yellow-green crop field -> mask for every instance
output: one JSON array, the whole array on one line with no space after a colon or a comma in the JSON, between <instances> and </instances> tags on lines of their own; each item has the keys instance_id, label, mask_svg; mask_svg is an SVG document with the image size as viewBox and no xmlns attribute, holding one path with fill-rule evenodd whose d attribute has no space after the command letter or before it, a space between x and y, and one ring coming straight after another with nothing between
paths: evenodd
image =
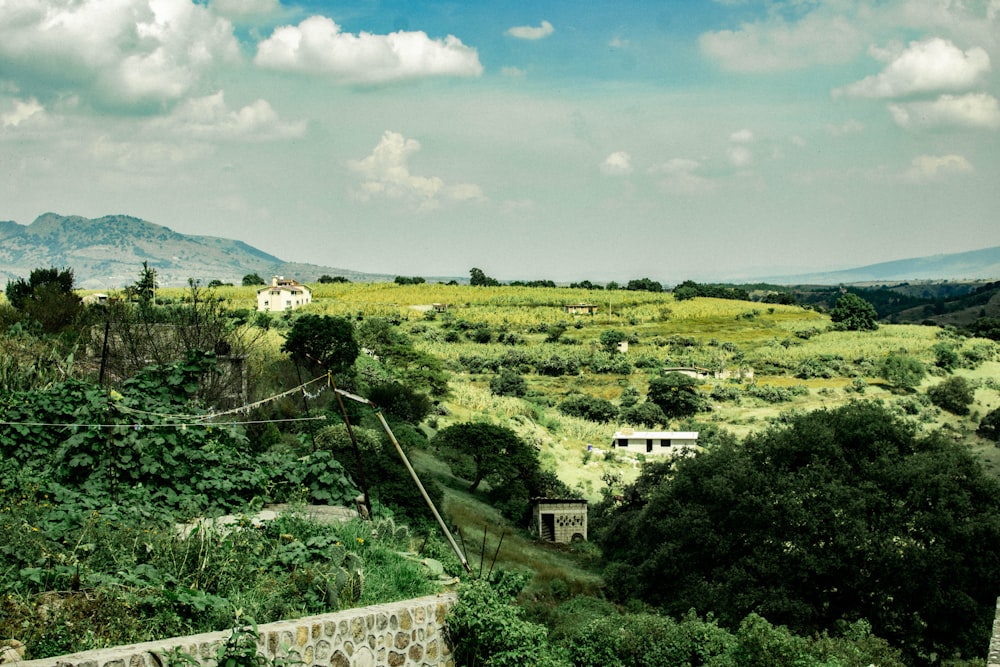
<instances>
[{"instance_id":1,"label":"yellow-green crop field","mask_svg":"<svg viewBox=\"0 0 1000 667\"><path fill-rule=\"evenodd\" d=\"M628 478L637 469L634 461L605 462L600 455L587 455L588 444L602 451L621 423L600 424L561 414L555 407L567 395L581 393L616 403L627 385L644 395L653 369L675 366L752 371L754 376L740 381L705 377L699 389L707 396L725 386L795 389L792 398L773 403L746 395L737 400L710 400L712 410L698 415L698 421L714 423L740 436L762 428L785 411L833 407L852 400L875 399L906 407L945 375L931 372L915 390L899 392L878 376L881 362L891 353L906 353L934 369L934 346L944 341L970 362L954 372L971 379L978 388L971 415L960 418L925 405L919 412L923 428L945 427L980 452L990 465L1000 465L997 448L974 435L979 418L1000 404L1000 347L990 340L967 338L934 326L882 325L874 332L833 331L827 315L802 307L706 298L676 301L670 293L517 287L473 287L468 285L369 283L313 284L313 303L297 312L360 318L383 317L397 321L420 349L441 359L451 374L448 416L437 419L439 427L458 420L485 419L510 426L539 447L544 461L591 498L598 497L601 476L612 467ZM493 372L471 373L465 368L470 358L499 360L512 354L537 359L564 357L579 364L576 373L554 376L525 373L529 394L524 398L494 396L488 388ZM599 351L601 334L609 330L622 331L630 341L625 356L631 367L628 373L592 373L586 363ZM254 309L256 289L251 287L222 287L214 293L234 308ZM495 335L484 344L450 332L485 326ZM598 308L594 315L569 315L566 306L590 303ZM162 289L162 297L182 299L184 290ZM547 339L553 327L563 329L557 343ZM808 367L818 365L824 372L808 373ZM278 323L290 314L271 314Z\"/></svg>"}]
</instances>

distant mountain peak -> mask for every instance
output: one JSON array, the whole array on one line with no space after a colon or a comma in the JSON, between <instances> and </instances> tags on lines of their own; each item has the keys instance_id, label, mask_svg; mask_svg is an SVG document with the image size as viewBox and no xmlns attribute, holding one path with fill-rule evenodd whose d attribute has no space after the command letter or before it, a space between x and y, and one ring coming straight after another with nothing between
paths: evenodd
<instances>
[{"instance_id":1,"label":"distant mountain peak","mask_svg":"<svg viewBox=\"0 0 1000 667\"><path fill-rule=\"evenodd\" d=\"M112 289L124 287L135 281L144 262L156 270L158 281L162 286L184 286L192 278L206 284L213 280L240 285L244 275L255 273L265 278L271 275L293 275L301 281L311 281L323 274L341 275L353 280L383 280L387 277L341 269L304 264L291 264L241 241L209 236L186 235L136 217L120 214L91 219L76 215L67 216L47 211L27 226L13 222L0 222L0 278L5 281L28 276L35 268L69 267L74 270L77 286L86 289Z\"/></svg>"}]
</instances>

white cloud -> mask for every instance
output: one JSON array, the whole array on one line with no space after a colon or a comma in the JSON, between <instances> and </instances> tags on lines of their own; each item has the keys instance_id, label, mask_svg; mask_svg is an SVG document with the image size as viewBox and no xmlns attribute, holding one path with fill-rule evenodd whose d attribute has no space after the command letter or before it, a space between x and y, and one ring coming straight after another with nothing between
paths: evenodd
<instances>
[{"instance_id":1,"label":"white cloud","mask_svg":"<svg viewBox=\"0 0 1000 667\"><path fill-rule=\"evenodd\" d=\"M209 140L240 140L263 141L303 136L307 124L303 121L291 123L282 122L278 115L266 100L260 99L237 110L230 110L225 101L223 91L214 94L189 100L177 107L169 117L153 123L156 127L166 128L180 135Z\"/></svg>"},{"instance_id":2,"label":"white cloud","mask_svg":"<svg viewBox=\"0 0 1000 667\"><path fill-rule=\"evenodd\" d=\"M32 98L26 101L18 100L14 100L13 105L13 109L4 114L0 114L0 124L4 127L16 127L31 118L40 118L44 116L44 108L36 99Z\"/></svg>"},{"instance_id":3,"label":"white cloud","mask_svg":"<svg viewBox=\"0 0 1000 667\"><path fill-rule=\"evenodd\" d=\"M150 107L174 102L188 93L199 80L207 68L220 61L236 61L240 56L230 22L214 15L206 8L189 0L24 0L17 2L0 2L0 60L5 61L5 74L23 91L37 95L77 95L85 101L102 106L127 107Z\"/></svg>"},{"instance_id":4,"label":"white cloud","mask_svg":"<svg viewBox=\"0 0 1000 667\"><path fill-rule=\"evenodd\" d=\"M98 163L111 166L121 172L148 177L153 172L167 174L171 177L178 177L177 172L167 171L172 167L205 158L211 154L211 148L205 145L188 142L164 141L119 141L102 135L90 144L88 152Z\"/></svg>"},{"instance_id":5,"label":"white cloud","mask_svg":"<svg viewBox=\"0 0 1000 667\"><path fill-rule=\"evenodd\" d=\"M1000 126L1000 105L994 96L984 93L975 93L960 96L944 95L933 101L920 101L888 105L896 123L902 127L910 129L917 129L941 127L964 127L997 130Z\"/></svg>"},{"instance_id":6,"label":"white cloud","mask_svg":"<svg viewBox=\"0 0 1000 667\"><path fill-rule=\"evenodd\" d=\"M827 133L835 137L850 135L859 133L863 131L865 127L862 122L852 119L839 124L828 124L824 126Z\"/></svg>"},{"instance_id":7,"label":"white cloud","mask_svg":"<svg viewBox=\"0 0 1000 667\"><path fill-rule=\"evenodd\" d=\"M727 152L728 161L734 166L739 167L749 166L753 161L753 154L751 150L745 146L742 145L730 146Z\"/></svg>"},{"instance_id":8,"label":"white cloud","mask_svg":"<svg viewBox=\"0 0 1000 667\"><path fill-rule=\"evenodd\" d=\"M730 135L730 141L737 143L749 143L753 141L754 137L752 131L748 129L742 129L734 132Z\"/></svg>"},{"instance_id":9,"label":"white cloud","mask_svg":"<svg viewBox=\"0 0 1000 667\"><path fill-rule=\"evenodd\" d=\"M700 48L705 55L716 60L725 70L749 72L780 71L806 68L813 65L842 63L848 60L861 50L863 42L860 31L844 16L828 15L815 11L792 25L777 17L763 22L743 24L739 30L725 30L701 34L699 41Z\"/></svg>"},{"instance_id":10,"label":"white cloud","mask_svg":"<svg viewBox=\"0 0 1000 667\"><path fill-rule=\"evenodd\" d=\"M208 4L211 10L223 16L238 19L261 16L272 16L281 11L281 4L279 0L210 0Z\"/></svg>"},{"instance_id":11,"label":"white cloud","mask_svg":"<svg viewBox=\"0 0 1000 667\"><path fill-rule=\"evenodd\" d=\"M912 182L923 182L936 179L943 176L973 172L975 167L962 155L951 154L942 156L922 155L914 158L909 169L904 175L903 179Z\"/></svg>"},{"instance_id":12,"label":"white cloud","mask_svg":"<svg viewBox=\"0 0 1000 667\"><path fill-rule=\"evenodd\" d=\"M681 158L675 158L650 168L648 173L655 178L661 187L670 192L678 194L699 194L713 191L716 186L713 181L697 173L701 169L701 165L698 161Z\"/></svg>"},{"instance_id":13,"label":"white cloud","mask_svg":"<svg viewBox=\"0 0 1000 667\"><path fill-rule=\"evenodd\" d=\"M552 24L544 19L538 27L528 26L520 26L512 27L506 31L508 35L519 39L530 40L537 40L545 38L553 34L555 30Z\"/></svg>"},{"instance_id":14,"label":"white cloud","mask_svg":"<svg viewBox=\"0 0 1000 667\"><path fill-rule=\"evenodd\" d=\"M385 35L377 35L363 32L357 35L342 32L340 26L330 19L322 16L312 16L296 26L277 27L269 38L259 43L255 63L263 68L326 75L347 83L375 84L433 76L478 76L483 72L476 49L466 46L452 34L443 39L430 39L426 33L401 31Z\"/></svg>"},{"instance_id":15,"label":"white cloud","mask_svg":"<svg viewBox=\"0 0 1000 667\"><path fill-rule=\"evenodd\" d=\"M843 95L871 98L895 98L918 94L967 90L981 81L990 68L990 57L984 49L976 47L964 52L950 41L940 38L932 38L927 40L911 42L907 48L898 53L891 54L883 50L873 50L871 54L880 59L890 61L880 73L834 91L835 96Z\"/></svg>"},{"instance_id":16,"label":"white cloud","mask_svg":"<svg viewBox=\"0 0 1000 667\"><path fill-rule=\"evenodd\" d=\"M420 150L420 143L413 139L407 139L397 132L386 131L371 155L361 160L348 162L348 166L361 176L362 181L355 193L360 200L367 201L377 198L395 199L415 202L422 211L437 208L443 200L452 201L472 201L485 199L480 188L473 184L447 185L440 177L428 177L411 174L408 165L409 158Z\"/></svg>"},{"instance_id":17,"label":"white cloud","mask_svg":"<svg viewBox=\"0 0 1000 667\"><path fill-rule=\"evenodd\" d=\"M619 151L609 154L601 164L600 169L603 174L612 176L629 175L633 170L630 156L627 152Z\"/></svg>"}]
</instances>

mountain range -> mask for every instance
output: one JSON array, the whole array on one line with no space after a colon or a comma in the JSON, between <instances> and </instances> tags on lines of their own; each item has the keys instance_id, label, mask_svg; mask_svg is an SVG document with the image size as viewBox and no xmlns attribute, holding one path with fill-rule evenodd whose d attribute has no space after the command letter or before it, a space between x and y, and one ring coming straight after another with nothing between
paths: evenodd
<instances>
[{"instance_id":1,"label":"mountain range","mask_svg":"<svg viewBox=\"0 0 1000 667\"><path fill-rule=\"evenodd\" d=\"M144 262L156 270L158 283L163 286L184 286L192 278L206 284L213 280L241 285L243 276L255 273L267 280L272 275L289 276L303 282L313 282L323 275L341 276L353 282L374 282L392 280L395 276L286 261L243 242L219 237L181 234L166 227L126 215L110 215L94 219L45 213L27 226L11 221L0 221L0 281L25 278L36 268L73 268L77 286L82 289L114 289L135 283ZM844 270L776 277L767 281L787 285L818 284L849 284L929 280L1000 280L1000 246L973 251L891 261Z\"/></svg>"},{"instance_id":2,"label":"mountain range","mask_svg":"<svg viewBox=\"0 0 1000 667\"><path fill-rule=\"evenodd\" d=\"M45 213L27 226L10 221L0 222L0 280L4 285L11 279L27 278L35 268L73 268L77 288L85 289L116 289L135 283L145 261L156 271L157 281L161 286L185 286L192 277L204 285L213 280L240 285L244 275L256 273L267 281L273 275L293 277L301 282L314 281L323 275L342 276L354 282L392 280L392 276L307 264L288 262L240 241L217 237L181 234L166 227L126 215L111 215L94 219Z\"/></svg>"}]
</instances>

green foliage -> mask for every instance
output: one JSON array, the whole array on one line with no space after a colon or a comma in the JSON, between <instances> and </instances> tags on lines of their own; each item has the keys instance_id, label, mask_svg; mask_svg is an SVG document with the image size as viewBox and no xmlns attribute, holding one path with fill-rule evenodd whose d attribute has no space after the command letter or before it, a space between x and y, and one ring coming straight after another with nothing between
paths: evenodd
<instances>
[{"instance_id":1,"label":"green foliage","mask_svg":"<svg viewBox=\"0 0 1000 667\"><path fill-rule=\"evenodd\" d=\"M500 285L499 281L486 275L480 268L472 268L470 271L470 286L483 286L494 287Z\"/></svg>"},{"instance_id":2,"label":"green foliage","mask_svg":"<svg viewBox=\"0 0 1000 667\"><path fill-rule=\"evenodd\" d=\"M974 400L974 388L968 380L961 376L952 376L927 389L927 394L933 404L955 415L967 415L970 411L970 406Z\"/></svg>"},{"instance_id":3,"label":"green foliage","mask_svg":"<svg viewBox=\"0 0 1000 667\"><path fill-rule=\"evenodd\" d=\"M319 365L325 370L336 373L342 373L351 367L360 352L360 348L355 338L354 327L350 321L342 317L323 316L311 314L304 314L295 318L281 350L289 353L299 362L308 365Z\"/></svg>"},{"instance_id":4,"label":"green foliage","mask_svg":"<svg viewBox=\"0 0 1000 667\"><path fill-rule=\"evenodd\" d=\"M423 277L417 276L410 277L404 276L396 276L394 279L394 283L398 285L414 285L423 284L427 282Z\"/></svg>"},{"instance_id":5,"label":"green foliage","mask_svg":"<svg viewBox=\"0 0 1000 667\"><path fill-rule=\"evenodd\" d=\"M649 278L643 278L639 279L633 279L629 281L625 288L627 290L653 292L658 293L663 291L662 284Z\"/></svg>"},{"instance_id":6,"label":"green foliage","mask_svg":"<svg viewBox=\"0 0 1000 667\"><path fill-rule=\"evenodd\" d=\"M569 397L558 404L558 410L564 414L601 423L609 422L617 418L618 410L610 401L582 394L578 394Z\"/></svg>"},{"instance_id":7,"label":"green foliage","mask_svg":"<svg viewBox=\"0 0 1000 667\"><path fill-rule=\"evenodd\" d=\"M699 297L705 297L736 300L750 301L750 295L746 289L722 285L700 284L690 280L686 280L673 288L673 293L676 300L681 301ZM778 303L782 301L768 301L764 302ZM794 296L791 301L794 302Z\"/></svg>"},{"instance_id":8,"label":"green foliage","mask_svg":"<svg viewBox=\"0 0 1000 667\"><path fill-rule=\"evenodd\" d=\"M996 341L1000 341L1000 318L990 317L980 317L971 325L968 328L970 335L978 337L990 339Z\"/></svg>"},{"instance_id":9,"label":"green foliage","mask_svg":"<svg viewBox=\"0 0 1000 667\"><path fill-rule=\"evenodd\" d=\"M649 382L647 400L657 405L668 418L681 418L693 415L706 407L698 389L698 382L695 378L676 372L670 372L661 377L655 378Z\"/></svg>"},{"instance_id":10,"label":"green foliage","mask_svg":"<svg viewBox=\"0 0 1000 667\"><path fill-rule=\"evenodd\" d=\"M469 667L568 667L569 663L556 652L547 641L547 631L544 626L526 621L524 609L514 604L516 596L527 580L516 574L502 572L491 582L485 579L477 579L461 584L457 603L446 616L446 629L457 664Z\"/></svg>"},{"instance_id":11,"label":"green foliage","mask_svg":"<svg viewBox=\"0 0 1000 667\"><path fill-rule=\"evenodd\" d=\"M527 394L527 383L523 377L515 371L505 368L490 380L490 390L494 395L501 396L522 397Z\"/></svg>"},{"instance_id":12,"label":"green foliage","mask_svg":"<svg viewBox=\"0 0 1000 667\"><path fill-rule=\"evenodd\" d=\"M396 449L381 431L357 426L352 427L359 454L355 453L346 425L339 424L321 429L316 435L317 445L323 450L328 450L343 466L351 478L360 482L359 456L370 494L382 504L411 519L434 520L431 513L402 462ZM422 480L428 495L438 508L442 505L443 492L439 484L431 480ZM397 437L404 452L409 453L411 449L405 438Z\"/></svg>"},{"instance_id":13,"label":"green foliage","mask_svg":"<svg viewBox=\"0 0 1000 667\"><path fill-rule=\"evenodd\" d=\"M881 368L882 377L893 386L900 389L911 389L919 385L926 375L926 369L919 359L904 353L890 353L883 361Z\"/></svg>"},{"instance_id":14,"label":"green foliage","mask_svg":"<svg viewBox=\"0 0 1000 667\"><path fill-rule=\"evenodd\" d=\"M620 412L620 420L624 423L634 426L656 427L667 424L668 418L658 404L656 404L646 399L646 401L622 408Z\"/></svg>"},{"instance_id":15,"label":"green foliage","mask_svg":"<svg viewBox=\"0 0 1000 667\"><path fill-rule=\"evenodd\" d=\"M691 608L712 610L725 627L733 627L752 610L803 635L834 630L840 619L868 618L876 632L917 662L931 656L980 655L987 645L1000 578L1000 567L990 554L1000 548L1000 485L988 477L968 451L941 435L918 436L913 427L877 403L853 403L839 409L786 415L785 422L749 436L742 444L723 441L699 456L668 463L648 463L596 537L609 564L605 580L621 599L637 597L677 615Z\"/></svg>"},{"instance_id":16,"label":"green foliage","mask_svg":"<svg viewBox=\"0 0 1000 667\"><path fill-rule=\"evenodd\" d=\"M571 661L576 667L644 667L652 665L702 665L716 667L774 667L778 665L793 665L797 667L867 667L872 664L888 667L903 667L900 656L882 640L871 635L869 626L862 621L847 627L844 634L833 637L825 635L809 638L795 635L784 627L776 627L757 614L747 615L735 633L719 626L714 617L700 618L691 610L680 619L646 613L618 614L613 609L593 618L588 625L577 628L564 642Z\"/></svg>"},{"instance_id":17,"label":"green foliage","mask_svg":"<svg viewBox=\"0 0 1000 667\"><path fill-rule=\"evenodd\" d=\"M483 481L487 482L490 488L488 496L495 505L501 505L505 515L519 522L528 514L530 498L541 495L543 482L537 449L522 440L513 430L484 422L470 422L451 425L442 430L433 438L432 443L443 459L451 465L453 473L471 480L469 491L474 493Z\"/></svg>"},{"instance_id":18,"label":"green foliage","mask_svg":"<svg viewBox=\"0 0 1000 667\"><path fill-rule=\"evenodd\" d=\"M76 320L81 311L81 299L73 293L74 277L73 270L69 268L59 269L54 267L47 269L34 269L27 280L19 279L7 282L6 295L11 307L24 312L32 320L38 322L45 333L57 333Z\"/></svg>"},{"instance_id":19,"label":"green foliage","mask_svg":"<svg viewBox=\"0 0 1000 667\"><path fill-rule=\"evenodd\" d=\"M934 354L935 360L935 366L942 369L950 372L960 365L961 359L954 345L942 341L933 345L931 349Z\"/></svg>"},{"instance_id":20,"label":"green foliage","mask_svg":"<svg viewBox=\"0 0 1000 667\"><path fill-rule=\"evenodd\" d=\"M985 415L980 422L976 432L980 436L996 442L1000 443L1000 408L996 408Z\"/></svg>"},{"instance_id":21,"label":"green foliage","mask_svg":"<svg viewBox=\"0 0 1000 667\"><path fill-rule=\"evenodd\" d=\"M872 304L856 294L848 292L840 297L830 312L831 319L837 329L851 331L875 331L878 327L877 319L878 313Z\"/></svg>"},{"instance_id":22,"label":"green foliage","mask_svg":"<svg viewBox=\"0 0 1000 667\"><path fill-rule=\"evenodd\" d=\"M267 285L263 278L256 273L251 273L243 276L242 281L242 286L258 286Z\"/></svg>"},{"instance_id":23,"label":"green foliage","mask_svg":"<svg viewBox=\"0 0 1000 667\"><path fill-rule=\"evenodd\" d=\"M602 332L599 338L601 349L610 354L614 354L619 352L619 345L628 339L625 333L615 329L609 329Z\"/></svg>"}]
</instances>

